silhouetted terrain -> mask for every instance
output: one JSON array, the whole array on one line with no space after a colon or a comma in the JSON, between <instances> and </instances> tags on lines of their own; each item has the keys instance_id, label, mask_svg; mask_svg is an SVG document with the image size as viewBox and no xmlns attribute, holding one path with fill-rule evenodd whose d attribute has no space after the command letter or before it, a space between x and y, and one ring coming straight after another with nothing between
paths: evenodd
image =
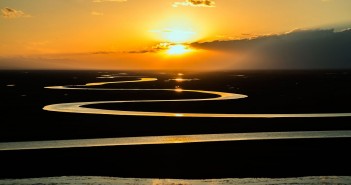
<instances>
[{"instance_id":1,"label":"silhouetted terrain","mask_svg":"<svg viewBox=\"0 0 351 185\"><path fill-rule=\"evenodd\" d=\"M185 178L254 177L276 177L318 175L351 175L349 167L351 163L348 147L351 143L351 139L341 138L337 139L325 139L222 142L135 146L82 148L17 151L0 151L1 167L6 170L0 175L1 178L13 177L53 176L66 175L93 175L126 177ZM112 75L122 73L122 71L111 71L105 72L87 71L0 71L0 109L1 113L0 134L0 142L97 138L220 133L282 131L351 130L351 117L327 118L207 118L120 116L49 112L41 109L48 104L87 101L154 99L206 98L212 95L185 92L137 91L101 91L45 89L46 86L71 85L82 85L86 83L137 79L137 77L127 77L111 79L96 78L105 74ZM183 72L182 78L197 80L181 82L169 80L177 77L177 72L162 73L150 71L124 71L124 76L136 75L159 78L159 81L138 83L105 84L103 88L124 88L143 89L162 88L171 89L176 88L230 92L248 95L244 99L221 101L104 104L90 105L92 107L107 109L172 112L229 113L350 113L351 71L235 71L204 73Z\"/></svg>"}]
</instances>

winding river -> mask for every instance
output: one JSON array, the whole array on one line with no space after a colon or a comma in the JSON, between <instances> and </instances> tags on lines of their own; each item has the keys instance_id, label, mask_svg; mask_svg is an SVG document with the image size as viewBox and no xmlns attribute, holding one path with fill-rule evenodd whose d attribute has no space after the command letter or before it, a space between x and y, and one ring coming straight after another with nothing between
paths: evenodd
<instances>
[{"instance_id":1,"label":"winding river","mask_svg":"<svg viewBox=\"0 0 351 185\"><path fill-rule=\"evenodd\" d=\"M190 99L178 99L156 100L137 100L115 101L105 101L83 102L63 103L48 105L42 109L49 111L62 112L74 113L97 114L116 115L139 116L152 116L175 117L173 116L182 117L200 117L204 118L209 117L221 118L219 117L234 118L276 118L283 117L287 118L292 117L290 118L325 117L347 117L351 116L351 113L312 113L290 114L231 114L203 113L185 113L163 112L130 111L120 110L110 110L94 108L88 108L84 106L98 104L118 103L139 102L139 103L146 102L182 102L189 101L193 102L200 101L213 101L232 100L236 99L247 98L247 95L233 93L213 91L196 90L178 89L122 89L100 88L90 88L93 86L99 86L107 84L118 83L126 83L145 82L156 81L158 78L138 78L140 79L129 81L103 82L89 83L82 85L54 86L44 87L48 89L52 89L77 90L86 90L109 91L163 91L186 92L191 92L215 95L218 97L212 98Z\"/></svg>"},{"instance_id":2,"label":"winding river","mask_svg":"<svg viewBox=\"0 0 351 185\"><path fill-rule=\"evenodd\" d=\"M247 95L233 93L214 91L177 89L126 89L120 88L116 89L108 88L97 88L92 86L102 86L106 84L123 83L137 83L150 82L158 80L157 78L149 78L132 76L137 78L136 80L88 83L84 85L48 86L47 89L62 90L103 91L159 91L182 92L189 92L215 95L217 97L211 98L187 99L148 100L134 100L112 101L75 102L54 104L43 107L44 110L48 111L74 113L93 114L118 115L139 116L152 116L175 117L200 117L205 118L209 117L244 118L279 118L283 117L288 118L327 117L350 117L351 113L330 113L286 114L233 114L193 113L157 112L137 111L115 110L109 110L94 108L89 108L84 106L98 104L119 103L140 102L138 103L149 102L176 102L217 101L225 101L243 98L247 98ZM139 145L160 144L185 143L231 141L254 140L296 139L329 138L351 138L351 131L345 130L335 131L302 131L280 132L237 133L214 134L181 135L159 136L133 137L113 138L89 139L62 140L46 141L36 141L14 142L0 143L0 150L18 150L37 149L60 148L88 147L103 146ZM118 78L127 76L111 76L105 75L97 78ZM191 79L186 80L191 82Z\"/></svg>"}]
</instances>

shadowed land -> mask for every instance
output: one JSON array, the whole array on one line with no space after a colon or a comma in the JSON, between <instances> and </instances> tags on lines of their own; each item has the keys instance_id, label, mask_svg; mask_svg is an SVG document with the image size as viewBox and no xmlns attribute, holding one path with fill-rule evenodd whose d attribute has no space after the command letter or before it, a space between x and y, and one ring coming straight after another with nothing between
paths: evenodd
<instances>
[{"instance_id":1,"label":"shadowed land","mask_svg":"<svg viewBox=\"0 0 351 185\"><path fill-rule=\"evenodd\" d=\"M178 143L159 145L158 144L121 146L70 148L14 151L0 151L3 168L8 170L1 174L1 178L33 177L71 175L171 178L213 178L248 177L281 177L325 175L350 175L350 153L347 149L351 140L345 137L335 138L286 139L239 141L217 141L202 143ZM122 138L127 137L209 134L252 133L256 132L325 131L351 131L350 117L291 117L269 118L218 118L121 116L50 112L42 110L45 105L71 102L148 100L214 98L214 95L193 92L131 91L91 91L43 89L48 86L61 86L73 84L101 83L102 74L95 71L78 72L74 71L2 71L1 76L1 102L2 120L0 132L0 142L35 141L76 139ZM112 83L102 84L104 88L163 89L179 88L245 94L248 98L233 100L198 102L164 102L105 104L94 105L94 107L113 110L190 112L195 113L285 114L296 113L346 113L351 112L349 108L351 89L347 88L351 81L349 71L260 71L254 72L234 71L218 73L185 73L184 78L199 80L178 82L173 80L177 77L177 73L160 74L156 72L128 72L130 76L155 76L160 80L141 83ZM122 79L111 79L111 81L134 81L137 77L126 77ZM114 74L119 72L108 72L108 74Z\"/></svg>"},{"instance_id":2,"label":"shadowed land","mask_svg":"<svg viewBox=\"0 0 351 185\"><path fill-rule=\"evenodd\" d=\"M82 148L15 151L1 151L2 167L7 170L0 174L2 178L80 175L129 177L166 178L224 178L247 177L286 177L323 175L334 176L351 176L350 168L351 162L349 157L351 153L348 147L351 143L351 139L312 139L308 140L290 140L256 141L224 142L158 145L132 146Z\"/></svg>"}]
</instances>

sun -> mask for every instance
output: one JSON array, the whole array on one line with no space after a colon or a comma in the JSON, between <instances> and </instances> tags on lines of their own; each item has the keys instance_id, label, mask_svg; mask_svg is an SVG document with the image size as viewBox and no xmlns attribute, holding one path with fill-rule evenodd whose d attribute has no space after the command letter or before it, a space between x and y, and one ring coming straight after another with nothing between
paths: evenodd
<instances>
[{"instance_id":1,"label":"sun","mask_svg":"<svg viewBox=\"0 0 351 185\"><path fill-rule=\"evenodd\" d=\"M155 30L151 30L152 33L156 33L158 37L160 37L164 40L168 42L180 44L181 43L185 43L193 41L196 36L196 33L192 31L179 29L165 28L167 29Z\"/></svg>"},{"instance_id":2,"label":"sun","mask_svg":"<svg viewBox=\"0 0 351 185\"><path fill-rule=\"evenodd\" d=\"M166 39L174 43L182 43L187 42L192 39L192 38L195 34L195 33L191 31L177 30L168 30L170 31L166 32Z\"/></svg>"},{"instance_id":3,"label":"sun","mask_svg":"<svg viewBox=\"0 0 351 185\"><path fill-rule=\"evenodd\" d=\"M160 49L165 51L164 54L169 55L182 55L192 51L193 50L189 47L189 43L193 42L193 37L197 35L196 34L195 32L183 29L165 28L167 29L155 30L151 30L152 33L156 33L157 34L159 38L161 38L163 42L159 44L158 44L156 48L160 48Z\"/></svg>"},{"instance_id":4,"label":"sun","mask_svg":"<svg viewBox=\"0 0 351 185\"><path fill-rule=\"evenodd\" d=\"M176 44L176 45L169 46L168 51L167 49L167 54L172 55L179 55L187 53L191 51L189 48L184 45L180 44Z\"/></svg>"}]
</instances>

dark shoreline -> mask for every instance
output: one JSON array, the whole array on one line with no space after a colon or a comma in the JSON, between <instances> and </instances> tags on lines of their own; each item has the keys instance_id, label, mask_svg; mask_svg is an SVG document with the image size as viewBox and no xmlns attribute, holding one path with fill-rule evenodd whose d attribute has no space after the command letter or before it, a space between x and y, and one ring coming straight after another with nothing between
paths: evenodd
<instances>
[{"instance_id":1,"label":"dark shoreline","mask_svg":"<svg viewBox=\"0 0 351 185\"><path fill-rule=\"evenodd\" d=\"M111 176L118 177L196 179L222 178L268 177L273 178L309 176L351 176L350 161L351 152L348 148L351 144L351 138L340 138L338 139L302 139L286 140L252 141L220 142L158 145L78 148L13 151L0 151L1 165L3 169L0 178L17 178L63 176Z\"/></svg>"},{"instance_id":2,"label":"dark shoreline","mask_svg":"<svg viewBox=\"0 0 351 185\"><path fill-rule=\"evenodd\" d=\"M275 132L298 131L317 131L340 130L351 130L351 118L347 117L331 118L244 118L229 119L223 118L180 118L176 117L172 118L154 117L143 118L145 117L117 116L90 115L48 112L43 119L47 119L48 122L41 123L40 121L29 124L24 120L15 122L9 121L1 124L1 128L0 142L57 140L74 139L105 138L133 137L142 136L156 136L179 135L204 134L231 133Z\"/></svg>"}]
</instances>

